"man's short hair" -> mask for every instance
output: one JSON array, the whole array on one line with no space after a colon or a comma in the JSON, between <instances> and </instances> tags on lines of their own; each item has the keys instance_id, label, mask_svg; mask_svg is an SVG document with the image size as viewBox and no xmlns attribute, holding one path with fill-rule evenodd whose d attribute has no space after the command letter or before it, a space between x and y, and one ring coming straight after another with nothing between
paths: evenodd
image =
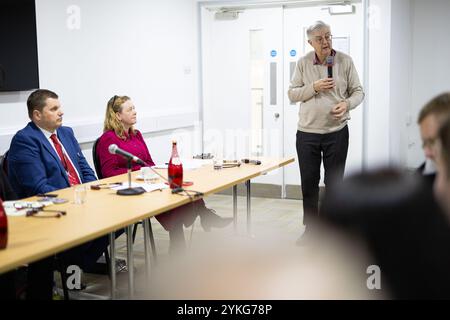
<instances>
[{"instance_id":1,"label":"man's short hair","mask_svg":"<svg viewBox=\"0 0 450 320\"><path fill-rule=\"evenodd\" d=\"M34 109L35 110L42 112L42 111L46 104L46 100L49 98L58 99L58 95L55 93L49 90L45 89L38 89L33 92L30 95L27 100L28 114L30 119L32 119Z\"/></svg>"},{"instance_id":2,"label":"man's short hair","mask_svg":"<svg viewBox=\"0 0 450 320\"><path fill-rule=\"evenodd\" d=\"M330 26L325 23L322 21L316 21L316 22L307 28L306 33L309 40L311 40L312 34L314 32L321 29L326 28L330 29Z\"/></svg>"},{"instance_id":3,"label":"man's short hair","mask_svg":"<svg viewBox=\"0 0 450 320\"><path fill-rule=\"evenodd\" d=\"M438 119L441 124L450 116L450 92L446 92L439 95L434 98L425 105L420 112L418 118L418 124L421 124L424 119L430 115L435 115Z\"/></svg>"}]
</instances>

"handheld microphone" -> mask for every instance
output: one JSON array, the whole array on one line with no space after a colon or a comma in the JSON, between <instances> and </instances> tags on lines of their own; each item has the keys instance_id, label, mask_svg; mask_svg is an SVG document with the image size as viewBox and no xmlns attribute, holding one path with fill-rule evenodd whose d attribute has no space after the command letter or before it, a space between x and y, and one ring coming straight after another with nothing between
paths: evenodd
<instances>
[{"instance_id":1,"label":"handheld microphone","mask_svg":"<svg viewBox=\"0 0 450 320\"><path fill-rule=\"evenodd\" d=\"M146 166L146 163L142 160L130 153L126 151L121 149L115 144L111 144L108 149L111 154L117 154L122 156L127 159L131 160L141 165Z\"/></svg>"},{"instance_id":2,"label":"handheld microphone","mask_svg":"<svg viewBox=\"0 0 450 320\"><path fill-rule=\"evenodd\" d=\"M256 165L260 165L262 163L260 162L262 161L258 160L242 159L243 164L244 163L248 163Z\"/></svg>"},{"instance_id":3,"label":"handheld microphone","mask_svg":"<svg viewBox=\"0 0 450 320\"><path fill-rule=\"evenodd\" d=\"M334 62L334 58L333 56L329 56L326 58L326 62L328 69L328 78L333 78L333 69L332 69Z\"/></svg>"}]
</instances>

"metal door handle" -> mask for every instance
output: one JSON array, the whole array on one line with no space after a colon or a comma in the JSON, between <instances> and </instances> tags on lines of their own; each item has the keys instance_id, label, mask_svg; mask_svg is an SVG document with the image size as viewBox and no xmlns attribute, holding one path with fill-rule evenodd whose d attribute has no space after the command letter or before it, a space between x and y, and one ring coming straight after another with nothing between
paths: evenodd
<instances>
[{"instance_id":1,"label":"metal door handle","mask_svg":"<svg viewBox=\"0 0 450 320\"><path fill-rule=\"evenodd\" d=\"M277 120L280 116L280 114L279 113L275 113L274 116Z\"/></svg>"}]
</instances>

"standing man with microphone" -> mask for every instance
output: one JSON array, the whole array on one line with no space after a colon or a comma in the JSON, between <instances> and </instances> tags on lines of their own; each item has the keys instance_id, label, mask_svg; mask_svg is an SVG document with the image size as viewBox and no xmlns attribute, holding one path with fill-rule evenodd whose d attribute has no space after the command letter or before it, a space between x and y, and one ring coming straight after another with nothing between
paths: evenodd
<instances>
[{"instance_id":1,"label":"standing man with microphone","mask_svg":"<svg viewBox=\"0 0 450 320\"><path fill-rule=\"evenodd\" d=\"M303 223L306 227L305 232L297 242L300 246L308 238L314 228L314 222L318 217L320 169L322 158L325 171L325 185L329 185L330 179L342 179L344 172L348 148L348 131L347 122L350 118L349 111L357 107L363 101L364 93L356 69L350 56L334 50L332 46L332 38L330 26L321 21L317 21L307 29L308 43L315 49L299 59L294 72L288 92L289 99L293 102L300 102L299 118L296 139L296 145L300 171L304 214Z\"/></svg>"}]
</instances>

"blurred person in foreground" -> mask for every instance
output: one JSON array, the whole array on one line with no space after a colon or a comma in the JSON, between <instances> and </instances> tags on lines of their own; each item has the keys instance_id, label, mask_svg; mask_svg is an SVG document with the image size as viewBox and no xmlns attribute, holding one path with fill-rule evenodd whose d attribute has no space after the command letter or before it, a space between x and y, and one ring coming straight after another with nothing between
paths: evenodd
<instances>
[{"instance_id":1,"label":"blurred person in foreground","mask_svg":"<svg viewBox=\"0 0 450 320\"><path fill-rule=\"evenodd\" d=\"M446 214L447 221L450 221L450 118L448 118L439 130L438 134L438 138L437 142L435 146L436 162L437 169L438 173L435 182L434 186L434 190L436 197L442 206Z\"/></svg>"},{"instance_id":2,"label":"blurred person in foreground","mask_svg":"<svg viewBox=\"0 0 450 320\"><path fill-rule=\"evenodd\" d=\"M315 250L310 250L310 247L299 248L292 243L292 235L278 234L260 226L254 229L257 238L250 238L231 236L222 233L196 235L196 241L191 247L189 254L169 263L161 263L156 266L152 279L147 288L146 299L188 299L213 300L242 299L249 300L272 299L288 299L292 300L309 299L374 299L383 297L380 292L369 291L366 286L367 277L366 270L370 260L358 244L329 229L318 226L317 233L319 240L314 242Z\"/></svg>"},{"instance_id":3,"label":"blurred person in foreground","mask_svg":"<svg viewBox=\"0 0 450 320\"><path fill-rule=\"evenodd\" d=\"M418 169L418 171L429 183L431 187L433 185L436 175L436 169L435 165L436 159L436 150L435 145L438 138L438 133L439 129L445 121L450 116L450 93L446 92L437 96L428 102L421 110L418 117L418 121L424 154L426 158L423 164Z\"/></svg>"},{"instance_id":4,"label":"blurred person in foreground","mask_svg":"<svg viewBox=\"0 0 450 320\"><path fill-rule=\"evenodd\" d=\"M388 289L394 299L450 299L450 228L447 220L440 210L435 210L435 201L428 185L417 175L390 168L384 168L373 171L352 175L343 181L332 186L325 195L321 210L321 214L324 221L350 235L359 235L366 246L381 274L381 289ZM449 189L447 200L450 195Z\"/></svg>"}]
</instances>

